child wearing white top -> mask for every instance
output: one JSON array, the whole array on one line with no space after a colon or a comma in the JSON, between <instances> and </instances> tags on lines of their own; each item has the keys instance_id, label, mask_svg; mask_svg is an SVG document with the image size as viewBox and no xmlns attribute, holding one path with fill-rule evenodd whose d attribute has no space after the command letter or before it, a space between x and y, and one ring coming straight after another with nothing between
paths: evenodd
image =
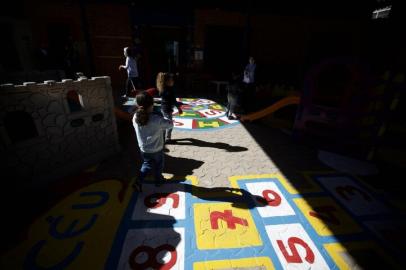
<instances>
[{"instance_id":1,"label":"child wearing white top","mask_svg":"<svg viewBox=\"0 0 406 270\"><path fill-rule=\"evenodd\" d=\"M139 77L136 59L131 50L129 47L125 47L124 50L124 56L126 57L126 61L125 65L121 65L119 66L119 70L124 69L126 69L128 77L127 78L126 85L126 89L124 95L124 97L126 97L130 94L131 90L136 90L138 87L139 82L138 77Z\"/></svg>"},{"instance_id":2,"label":"child wearing white top","mask_svg":"<svg viewBox=\"0 0 406 270\"><path fill-rule=\"evenodd\" d=\"M155 165L154 175L157 186L161 183L163 179L162 173L164 164L164 151L163 153L164 144L163 131L173 127L173 121L164 118L160 115L153 112L153 98L148 93L142 92L136 96L136 100L138 108L133 118L133 124L135 131L143 162L139 175L138 181L132 186L140 191L141 191L141 184L147 174L151 171L153 166Z\"/></svg>"}]
</instances>

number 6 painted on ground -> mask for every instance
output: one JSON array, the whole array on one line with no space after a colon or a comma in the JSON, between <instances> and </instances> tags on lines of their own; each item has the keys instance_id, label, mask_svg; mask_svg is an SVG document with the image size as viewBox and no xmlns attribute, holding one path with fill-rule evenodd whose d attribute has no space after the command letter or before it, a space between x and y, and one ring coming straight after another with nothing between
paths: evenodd
<instances>
[{"instance_id":1,"label":"number 6 painted on ground","mask_svg":"<svg viewBox=\"0 0 406 270\"><path fill-rule=\"evenodd\" d=\"M266 200L267 205L271 206L273 207L278 206L281 204L281 200L282 200L280 195L276 192L272 190L264 190L262 193L263 198ZM270 198L269 194L270 194L274 197L272 198Z\"/></svg>"}]
</instances>

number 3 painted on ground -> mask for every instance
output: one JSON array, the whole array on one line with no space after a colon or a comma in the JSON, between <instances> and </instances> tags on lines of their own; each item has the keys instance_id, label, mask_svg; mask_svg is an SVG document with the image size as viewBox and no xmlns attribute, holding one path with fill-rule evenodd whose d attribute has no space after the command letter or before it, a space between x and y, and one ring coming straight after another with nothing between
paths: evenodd
<instances>
[{"instance_id":1,"label":"number 3 painted on ground","mask_svg":"<svg viewBox=\"0 0 406 270\"><path fill-rule=\"evenodd\" d=\"M348 185L344 186L340 186L336 187L336 191L340 196L346 200L350 200L350 198L346 195L350 195L353 196L357 193L362 196L362 197L364 200L369 202L373 200L372 199L367 193L360 189L354 186Z\"/></svg>"},{"instance_id":2,"label":"number 3 painted on ground","mask_svg":"<svg viewBox=\"0 0 406 270\"><path fill-rule=\"evenodd\" d=\"M288 246L291 251L292 255L289 255L287 250L282 240L277 240L277 243L281 251L285 258L288 263L302 263L303 261L299 254L297 250L296 245L299 245L306 249L306 254L305 259L308 263L312 264L314 263L315 257L313 252L306 242L305 242L301 239L297 237L290 237L288 240Z\"/></svg>"}]
</instances>

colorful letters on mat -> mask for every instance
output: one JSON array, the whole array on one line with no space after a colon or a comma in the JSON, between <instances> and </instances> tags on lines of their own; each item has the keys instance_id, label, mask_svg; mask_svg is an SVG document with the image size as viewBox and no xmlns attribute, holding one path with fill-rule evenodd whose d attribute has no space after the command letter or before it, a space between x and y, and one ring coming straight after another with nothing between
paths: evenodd
<instances>
[{"instance_id":1,"label":"colorful letters on mat","mask_svg":"<svg viewBox=\"0 0 406 270\"><path fill-rule=\"evenodd\" d=\"M185 98L177 99L185 105L181 106L183 113L179 115L178 111L175 109L173 116L174 123L175 129L186 130L215 130L219 128L228 127L235 125L240 122L236 120L229 120L226 115L226 108L223 106L210 100L205 99Z\"/></svg>"}]
</instances>

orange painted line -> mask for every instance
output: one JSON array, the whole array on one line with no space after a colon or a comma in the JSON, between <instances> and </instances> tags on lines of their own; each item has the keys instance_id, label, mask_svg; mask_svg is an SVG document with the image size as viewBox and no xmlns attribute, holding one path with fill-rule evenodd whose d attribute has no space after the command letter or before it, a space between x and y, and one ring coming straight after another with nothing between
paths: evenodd
<instances>
[{"instance_id":1,"label":"orange painted line","mask_svg":"<svg viewBox=\"0 0 406 270\"><path fill-rule=\"evenodd\" d=\"M295 105L300 103L300 97L298 96L289 96L282 99L268 107L262 110L246 115L242 115L241 118L242 121L251 121L259 119L273 113L278 110L284 107L291 105Z\"/></svg>"}]
</instances>

